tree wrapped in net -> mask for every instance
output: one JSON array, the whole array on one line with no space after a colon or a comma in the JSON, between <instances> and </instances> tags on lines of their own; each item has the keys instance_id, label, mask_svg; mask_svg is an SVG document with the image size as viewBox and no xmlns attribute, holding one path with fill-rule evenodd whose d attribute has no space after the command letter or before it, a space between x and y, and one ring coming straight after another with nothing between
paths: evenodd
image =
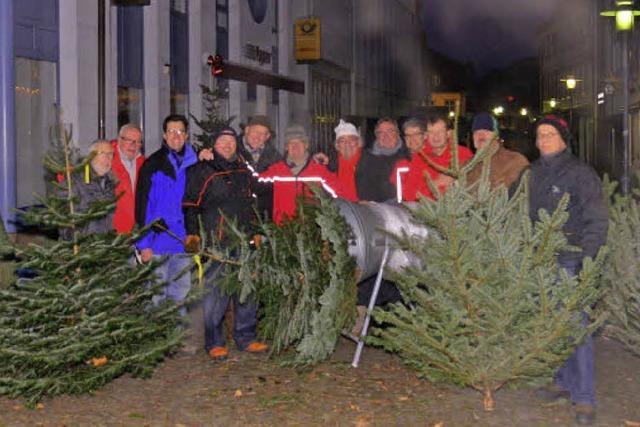
<instances>
[{"instance_id":1,"label":"tree wrapped in net","mask_svg":"<svg viewBox=\"0 0 640 427\"><path fill-rule=\"evenodd\" d=\"M383 326L373 329L372 342L398 354L410 365L431 381L452 383L471 387L483 393L485 410L494 409L493 393L508 382L546 383L587 333L591 333L600 323L600 318L583 327L581 311L591 312L590 307L602 295L597 285L603 254L594 261L586 259L580 276L571 277L557 266L556 254L568 244L561 229L567 218L566 208L569 201L566 194L554 213L542 213L540 221L533 225L529 218L526 179L510 200L506 188L490 189L485 168L482 181L467 189L463 178L435 201L423 199L412 210L414 220L436 231L437 237L397 236L398 245L413 254L423 266L406 268L392 275L405 300L386 310L376 310L373 317Z\"/></svg>"},{"instance_id":2,"label":"tree wrapped in net","mask_svg":"<svg viewBox=\"0 0 640 427\"><path fill-rule=\"evenodd\" d=\"M77 212L71 174L82 172L89 159L76 163L70 144L71 132L65 132L54 143L54 150L46 157L46 165L53 176L62 175L65 179L60 183L54 181L47 197L40 198L41 207L22 214L23 221L45 228L70 229L72 238L23 248L6 244L3 249L11 251L21 268L31 270L36 277L28 280L21 279L0 292L0 393L13 398L24 397L29 405L34 405L44 397L66 393L75 394L90 392L126 372L147 377L161 360L179 344L181 333L177 326L177 307L170 303L154 308L150 301L159 286L153 272L157 264L135 265L130 262L135 235L117 235L110 233L83 234L78 231L89 222L108 213L114 206L113 200L95 203L87 211Z\"/></svg>"},{"instance_id":3,"label":"tree wrapped in net","mask_svg":"<svg viewBox=\"0 0 640 427\"><path fill-rule=\"evenodd\" d=\"M616 183L605 179L604 191L609 201L609 228L607 244L609 251L606 268L603 273L603 285L607 290L602 306L609 314L605 330L608 335L622 343L630 351L640 356L640 206L638 202L640 191L636 188L627 196L615 193Z\"/></svg>"},{"instance_id":4,"label":"tree wrapped in net","mask_svg":"<svg viewBox=\"0 0 640 427\"><path fill-rule=\"evenodd\" d=\"M352 325L355 318L356 292L355 262L348 252L348 237L351 232L332 200L319 189L314 188L316 201L299 200L297 216L279 226L269 221L260 222L257 227L258 235L252 238L235 227L231 221L225 221L235 243L223 253L217 248L208 248L209 256L218 260L229 258L229 252L239 253L237 263L225 263L226 274L224 281L220 285L226 292L239 293L241 302L251 297L258 304L258 326L261 337L271 341L271 355L279 355L291 348L295 347L295 355L288 361L295 365L307 365L319 362L331 355L342 330Z\"/></svg>"}]
</instances>

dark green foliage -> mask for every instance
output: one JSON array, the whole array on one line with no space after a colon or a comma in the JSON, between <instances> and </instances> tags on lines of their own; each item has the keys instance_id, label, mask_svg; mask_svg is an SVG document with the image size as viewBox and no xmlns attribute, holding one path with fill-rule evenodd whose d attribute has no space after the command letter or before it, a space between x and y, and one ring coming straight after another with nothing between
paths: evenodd
<instances>
[{"instance_id":1,"label":"dark green foliage","mask_svg":"<svg viewBox=\"0 0 640 427\"><path fill-rule=\"evenodd\" d=\"M607 291L602 306L609 314L609 319L606 326L606 333L615 339L623 343L627 349L640 357L640 206L639 201L640 195L640 190L634 189L632 194L625 196L615 193L616 184L605 179L605 194L609 203L609 228L607 245L610 251L607 261L607 267L603 274L603 285Z\"/></svg>"},{"instance_id":2,"label":"dark green foliage","mask_svg":"<svg viewBox=\"0 0 640 427\"><path fill-rule=\"evenodd\" d=\"M221 286L229 292L239 293L242 300L251 296L258 304L259 327L261 336L271 341L272 354L279 354L293 346L297 349L293 364L313 364L325 359L333 352L341 330L353 323L356 302L355 265L347 250L347 237L350 231L330 198L317 191L318 203L299 203L297 218L278 226L271 222L260 222L258 231L266 240L256 249L251 249L247 242L252 238L234 228L230 231L238 242L242 242L240 248L239 266L227 264L227 280Z\"/></svg>"},{"instance_id":3,"label":"dark green foliage","mask_svg":"<svg viewBox=\"0 0 640 427\"><path fill-rule=\"evenodd\" d=\"M205 85L200 85L205 116L201 121L191 114L190 117L202 131L201 133L194 133L194 138L190 141L198 148L213 148L214 142L214 137L218 129L224 126L228 126L232 119L223 119L220 113L220 99L222 95L221 91L217 88L212 89Z\"/></svg>"},{"instance_id":4,"label":"dark green foliage","mask_svg":"<svg viewBox=\"0 0 640 427\"><path fill-rule=\"evenodd\" d=\"M19 262L19 267L31 270L37 277L27 280L22 279L0 292L0 393L13 398L24 397L31 406L44 397L65 393L89 393L127 371L135 375L149 375L158 363L179 344L182 332L176 327L177 307L170 303L152 309L151 299L157 287L154 271L157 264L134 265L130 262L131 250L136 236L117 236L113 233L83 235L74 230L72 240L43 245L31 244L25 248L5 246ZM45 207L23 216L23 220L50 227L65 227L76 230L92 218L105 214L113 205L113 200L98 204L87 213L74 213L74 198L70 191L66 201L52 196L43 199ZM66 150L66 164L55 163L54 156L47 157L53 176L70 170L70 152ZM67 150L71 135L67 133L63 142ZM94 366L98 358L107 364Z\"/></svg>"},{"instance_id":5,"label":"dark green foliage","mask_svg":"<svg viewBox=\"0 0 640 427\"><path fill-rule=\"evenodd\" d=\"M468 189L462 180L436 201L422 200L412 211L416 222L432 228L438 234L425 238L414 236L398 236L399 245L414 254L421 262L422 268L407 268L393 274L405 300L388 310L376 310L373 317L387 327L374 329L371 341L399 354L406 362L432 381L444 381L472 387L484 393L486 409L493 408L493 392L511 380L539 384L548 381L586 333L592 332L602 320L593 321L585 328L581 326L581 311L591 312L589 308L601 295L596 285L603 258L602 253L595 262L586 259L580 277L570 277L558 268L555 254L568 243L561 230L567 216L568 197L563 198L557 210L550 214L542 213L540 222L532 225L528 213L527 195L522 185L510 201L505 188L490 190L485 171L482 182Z\"/></svg>"}]
</instances>

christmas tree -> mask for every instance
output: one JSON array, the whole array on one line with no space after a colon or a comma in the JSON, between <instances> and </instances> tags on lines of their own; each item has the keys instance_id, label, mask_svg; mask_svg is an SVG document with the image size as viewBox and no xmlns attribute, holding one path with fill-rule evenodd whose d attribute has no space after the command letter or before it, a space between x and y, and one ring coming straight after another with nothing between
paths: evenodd
<instances>
[{"instance_id":1,"label":"christmas tree","mask_svg":"<svg viewBox=\"0 0 640 427\"><path fill-rule=\"evenodd\" d=\"M351 233L332 200L320 190L314 188L316 201L299 200L297 217L278 226L271 222L259 222L257 235L252 239L227 220L228 232L236 243L225 252L215 248L207 249L207 256L219 259L228 259L228 252L240 253L237 263L225 263L226 278L220 285L225 291L239 294L241 301L251 297L258 305L258 323L260 335L271 342L271 355L278 355L293 347L297 350L291 362L296 365L307 365L317 363L332 354L341 331L352 325L355 316L356 286L355 262L348 253L347 238Z\"/></svg>"},{"instance_id":2,"label":"christmas tree","mask_svg":"<svg viewBox=\"0 0 640 427\"><path fill-rule=\"evenodd\" d=\"M181 333L176 326L177 306L169 303L154 309L150 301L158 286L154 273L155 264L134 265L130 262L131 250L135 235L117 235L113 233L83 234L78 231L89 222L108 213L113 207L113 200L96 203L85 212L78 212L71 176L75 173L83 173L90 158L76 164L70 142L70 132L64 132L54 143L54 150L46 157L46 165L53 175L62 175L62 182L53 181L54 190L39 201L44 207L23 213L23 221L45 228L67 229L71 231L71 240L62 240L46 245L32 244L25 248L3 245L19 261L19 266L35 272L35 278L16 282L0 292L0 393L13 398L24 397L31 406L46 396L90 392L126 372L136 375L149 375L154 367L179 344Z\"/></svg>"},{"instance_id":3,"label":"christmas tree","mask_svg":"<svg viewBox=\"0 0 640 427\"><path fill-rule=\"evenodd\" d=\"M494 409L494 392L509 382L546 383L585 335L593 331L602 320L592 321L586 328L581 325L580 311L590 312L589 307L601 296L596 284L602 262L602 254L594 261L586 259L579 277L570 277L557 266L556 253L568 245L561 229L567 218L568 195L564 197L555 212L542 214L540 222L532 224L529 218L526 178L510 200L505 188L490 189L485 168L482 180L468 189L462 177L435 201L422 199L412 210L414 221L436 231L437 237L397 236L398 245L415 256L423 266L406 268L392 275L403 295L403 302L387 310L376 310L373 317L384 327L376 328L370 341L398 354L409 364L431 381L444 381L472 387L483 393L485 409Z\"/></svg>"},{"instance_id":4,"label":"christmas tree","mask_svg":"<svg viewBox=\"0 0 640 427\"><path fill-rule=\"evenodd\" d=\"M190 114L191 118L203 132L194 134L194 140L191 141L193 145L200 149L205 148L213 148L214 142L214 137L218 129L229 125L233 118L223 119L220 113L220 99L223 95L220 89L216 88L212 89L205 85L200 85L202 95L202 99L205 115L205 119L198 119L194 116Z\"/></svg>"},{"instance_id":5,"label":"christmas tree","mask_svg":"<svg viewBox=\"0 0 640 427\"><path fill-rule=\"evenodd\" d=\"M636 187L631 195L614 194L617 184L605 179L605 193L609 202L609 228L607 245L610 250L606 268L603 274L603 283L607 291L603 303L603 307L609 314L606 330L607 334L624 344L627 349L640 356L640 206L638 202L640 192Z\"/></svg>"}]
</instances>

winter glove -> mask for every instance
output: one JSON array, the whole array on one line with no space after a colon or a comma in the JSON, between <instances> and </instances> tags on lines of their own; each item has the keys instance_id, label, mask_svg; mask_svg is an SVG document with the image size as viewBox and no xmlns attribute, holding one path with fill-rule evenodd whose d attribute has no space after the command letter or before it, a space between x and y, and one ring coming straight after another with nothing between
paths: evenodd
<instances>
[{"instance_id":1,"label":"winter glove","mask_svg":"<svg viewBox=\"0 0 640 427\"><path fill-rule=\"evenodd\" d=\"M195 235L187 235L185 240L184 243L185 251L188 253L196 253L200 252L201 247L200 246L201 241L199 236Z\"/></svg>"}]
</instances>

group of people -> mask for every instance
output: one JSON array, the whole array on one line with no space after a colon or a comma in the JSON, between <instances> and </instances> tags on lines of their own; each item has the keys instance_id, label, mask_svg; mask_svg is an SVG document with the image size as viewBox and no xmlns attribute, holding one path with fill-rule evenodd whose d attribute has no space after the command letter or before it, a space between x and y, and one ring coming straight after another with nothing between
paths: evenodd
<instances>
[{"instance_id":1,"label":"group of people","mask_svg":"<svg viewBox=\"0 0 640 427\"><path fill-rule=\"evenodd\" d=\"M160 225L149 229L137 242L141 262L147 262L158 257L167 259L158 269L159 276L167 282L163 295L156 296L156 303L165 298L183 302L190 288L190 277L180 274L191 262L184 252L197 252L214 240L222 246L226 243L224 220L229 217L250 232L255 220L255 212L280 224L295 217L298 197L313 197L308 186L315 182L331 195L352 201L395 202L415 201L422 197L435 199L459 178L453 171L473 158L474 152L463 146L454 147L453 132L449 118L443 115L407 119L400 130L396 119L384 117L375 124L375 139L367 149L357 126L342 120L335 129L335 154L311 153L309 136L303 126L291 125L283 133L285 152L281 156L272 143L272 128L266 116L254 116L248 123L240 137L232 127L223 127L215 133L213 149L197 153L189 142L187 118L171 114L163 121L163 146L145 159L141 153L142 133L138 126L131 124L121 127L117 140L93 143L92 175L89 182L78 185L92 185L91 195L101 198L108 193L119 197L111 225L118 233L129 233L136 224L142 228L160 220ZM529 189L531 220L538 220L539 209L553 211L564 192L570 194L569 219L563 228L570 243L583 251L560 253L558 263L571 274L578 274L583 256L594 257L606 238L608 220L600 180L594 170L569 152L571 135L566 122L558 116L544 116L536 126L536 144L541 156L531 166L525 157L504 147L495 118L487 113L478 113L472 123L474 148L488 155L465 175L468 186L481 179L484 163L489 162L489 181L491 186L515 186L526 169L530 170ZM577 407L576 417L580 423L593 423L595 402L593 382L593 344L589 337L561 369L546 397L553 399L568 393ZM216 287L221 268L216 264L206 272L208 292L204 298L205 348L212 359L223 360L228 354L222 323L230 298ZM256 306L251 302L240 303L236 299L233 337L240 350L254 353L267 351L267 345L256 340ZM359 288L359 313L363 315L371 293L374 278L362 278ZM378 304L399 300L401 296L392 283L387 282L378 296ZM201 225L209 242L201 242Z\"/></svg>"}]
</instances>

